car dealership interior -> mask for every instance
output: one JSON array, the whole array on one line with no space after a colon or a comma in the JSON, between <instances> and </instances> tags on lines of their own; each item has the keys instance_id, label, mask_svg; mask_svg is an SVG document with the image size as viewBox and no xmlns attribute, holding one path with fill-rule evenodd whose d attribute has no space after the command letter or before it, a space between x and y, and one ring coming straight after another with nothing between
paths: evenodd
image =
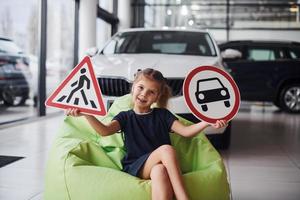
<instances>
[{"instance_id":1,"label":"car dealership interior","mask_svg":"<svg viewBox=\"0 0 300 200\"><path fill-rule=\"evenodd\" d=\"M0 200L100 199L182 199L176 180L180 180L190 200L208 199L217 200L300 200L300 0L90 0L11 0L0 2ZM134 137L130 137L119 121L120 114L133 111L136 121L153 114L157 109L168 109L176 122L158 117L164 123L148 122L167 131L167 139L175 153L176 169L181 178L177 179L165 157L173 151L164 147L161 156L149 169L149 179L142 178L148 162L157 150L169 143L158 143L135 159L131 167L135 167L138 160L141 164L136 176L125 172L124 162L129 156L129 140L139 141ZM162 136L145 127L146 141L155 141ZM163 190L169 191L157 183L155 173L160 173L163 185L169 187L172 195L165 196ZM157 90L140 83L140 75L154 84ZM152 95L156 96L146 112L137 112L136 108L147 108ZM164 75L144 75L148 67ZM96 128L101 123L112 134L105 134ZM183 128L189 132L196 130L195 134L186 135L179 133ZM161 97L169 100L166 106L160 102ZM147 149L146 144L137 143L138 148ZM159 198L155 195L155 189L159 188ZM167 87L158 87L158 80ZM144 134L133 128L137 134ZM136 90L141 92L136 98ZM175 124L180 121L180 129Z\"/></svg>"}]
</instances>

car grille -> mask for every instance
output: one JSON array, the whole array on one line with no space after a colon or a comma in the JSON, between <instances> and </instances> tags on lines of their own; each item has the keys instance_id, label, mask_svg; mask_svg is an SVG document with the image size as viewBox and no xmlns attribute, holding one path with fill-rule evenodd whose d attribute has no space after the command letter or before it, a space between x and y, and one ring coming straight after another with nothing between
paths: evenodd
<instances>
[{"instance_id":1,"label":"car grille","mask_svg":"<svg viewBox=\"0 0 300 200\"><path fill-rule=\"evenodd\" d=\"M108 96L122 96L129 93L131 88L132 83L124 79L114 78L98 78L98 82L100 86L102 94ZM170 87L171 87L173 96L182 96L183 79L167 79L167 82Z\"/></svg>"},{"instance_id":2,"label":"car grille","mask_svg":"<svg viewBox=\"0 0 300 200\"><path fill-rule=\"evenodd\" d=\"M130 91L131 85L128 81L123 79L109 78L98 78L98 81L102 94L108 96L122 96L129 93Z\"/></svg>"}]
</instances>

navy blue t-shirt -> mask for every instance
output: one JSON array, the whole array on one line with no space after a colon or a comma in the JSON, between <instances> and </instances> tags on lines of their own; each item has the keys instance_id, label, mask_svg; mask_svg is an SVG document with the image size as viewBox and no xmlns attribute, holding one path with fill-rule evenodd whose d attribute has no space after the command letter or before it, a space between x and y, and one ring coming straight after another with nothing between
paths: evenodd
<instances>
[{"instance_id":1,"label":"navy blue t-shirt","mask_svg":"<svg viewBox=\"0 0 300 200\"><path fill-rule=\"evenodd\" d=\"M173 123L177 119L171 112L166 109L162 108L153 108L150 113L144 114L136 114L133 110L125 111L121 112L112 119L119 122L122 132L124 132L125 141L124 142L127 154L125 156L122 161L123 171L124 171L138 177L139 170L147 159L151 152L158 148L160 146L166 144L171 144L170 139L169 132L171 131L171 127Z\"/></svg>"}]
</instances>

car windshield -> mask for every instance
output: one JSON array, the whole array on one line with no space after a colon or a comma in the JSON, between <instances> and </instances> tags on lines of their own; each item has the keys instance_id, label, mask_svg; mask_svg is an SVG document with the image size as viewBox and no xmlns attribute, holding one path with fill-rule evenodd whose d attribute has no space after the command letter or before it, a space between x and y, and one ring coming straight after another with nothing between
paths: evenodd
<instances>
[{"instance_id":1,"label":"car windshield","mask_svg":"<svg viewBox=\"0 0 300 200\"><path fill-rule=\"evenodd\" d=\"M22 53L22 51L16 44L9 40L0 40L0 53Z\"/></svg>"},{"instance_id":2,"label":"car windshield","mask_svg":"<svg viewBox=\"0 0 300 200\"><path fill-rule=\"evenodd\" d=\"M223 87L219 80L217 79L208 79L204 80L200 80L198 83L198 90L203 91L207 90L211 90L220 88L224 88Z\"/></svg>"},{"instance_id":3,"label":"car windshield","mask_svg":"<svg viewBox=\"0 0 300 200\"><path fill-rule=\"evenodd\" d=\"M209 34L200 32L178 31L138 31L136 32L126 32L118 34L107 44L103 51L104 54L110 54L133 53L157 53L168 54L191 55L212 56L216 56L216 51L213 43L209 35Z\"/></svg>"}]
</instances>

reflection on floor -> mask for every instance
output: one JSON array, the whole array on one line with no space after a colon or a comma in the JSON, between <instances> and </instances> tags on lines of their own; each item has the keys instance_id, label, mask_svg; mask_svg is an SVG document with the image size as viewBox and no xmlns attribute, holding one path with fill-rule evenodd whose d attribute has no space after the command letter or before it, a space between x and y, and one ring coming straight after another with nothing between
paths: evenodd
<instances>
[{"instance_id":1,"label":"reflection on floor","mask_svg":"<svg viewBox=\"0 0 300 200\"><path fill-rule=\"evenodd\" d=\"M37 117L37 107L34 107L33 101L29 99L29 100L25 101L27 102L23 105L15 106L7 106L3 105L0 101L0 126L3 124L7 124L7 122L13 122L23 120L27 118ZM58 113L58 109L50 107L47 107L46 109L48 114Z\"/></svg>"},{"instance_id":2,"label":"reflection on floor","mask_svg":"<svg viewBox=\"0 0 300 200\"><path fill-rule=\"evenodd\" d=\"M268 105L264 106L258 104L254 105L243 103L239 113L233 121L231 146L229 150L223 151L221 153L227 168L232 191L232 198L238 200L283 200L300 200L300 115L281 113L274 107ZM0 155L24 156L25 158L4 167L0 169L0 200L13 200L42 199L45 165L49 149L58 128L57 124L61 123L64 116L60 115L56 117L47 118L34 122L0 130Z\"/></svg>"},{"instance_id":3,"label":"reflection on floor","mask_svg":"<svg viewBox=\"0 0 300 200\"><path fill-rule=\"evenodd\" d=\"M273 200L278 199L300 199L300 115L282 113L277 111L274 107L268 107L252 106L248 109L243 107L233 122L231 148L227 151L223 153L229 169L230 179L232 190L233 199L247 199L251 200L258 199L268 199Z\"/></svg>"}]
</instances>

